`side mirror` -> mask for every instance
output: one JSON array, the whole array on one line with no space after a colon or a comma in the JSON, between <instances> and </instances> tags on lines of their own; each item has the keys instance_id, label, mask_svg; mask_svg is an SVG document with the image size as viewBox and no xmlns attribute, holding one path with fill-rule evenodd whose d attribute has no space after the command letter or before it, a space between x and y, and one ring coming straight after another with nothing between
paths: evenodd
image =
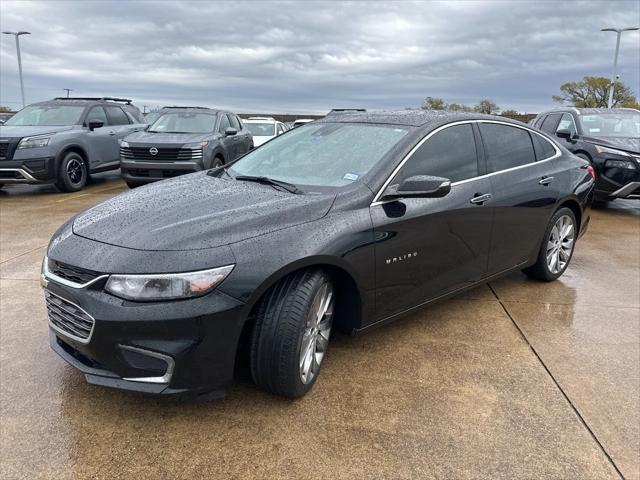
<instances>
[{"instance_id":1,"label":"side mirror","mask_svg":"<svg viewBox=\"0 0 640 480\"><path fill-rule=\"evenodd\" d=\"M572 134L570 130L568 129L561 129L557 131L556 132L556 136L560 138L563 138L567 140L571 140L572 138Z\"/></svg>"},{"instance_id":2,"label":"side mirror","mask_svg":"<svg viewBox=\"0 0 640 480\"><path fill-rule=\"evenodd\" d=\"M90 119L88 123L89 130L92 131L98 128L100 128L104 126L104 122L102 120L94 119Z\"/></svg>"},{"instance_id":3,"label":"side mirror","mask_svg":"<svg viewBox=\"0 0 640 480\"><path fill-rule=\"evenodd\" d=\"M383 196L384 199L403 198L437 198L446 196L451 191L451 183L449 179L434 176L422 175L407 177L400 185L392 185L387 188Z\"/></svg>"},{"instance_id":4,"label":"side mirror","mask_svg":"<svg viewBox=\"0 0 640 480\"><path fill-rule=\"evenodd\" d=\"M225 136L233 136L237 134L238 133L237 129L230 127L228 127L225 131Z\"/></svg>"}]
</instances>

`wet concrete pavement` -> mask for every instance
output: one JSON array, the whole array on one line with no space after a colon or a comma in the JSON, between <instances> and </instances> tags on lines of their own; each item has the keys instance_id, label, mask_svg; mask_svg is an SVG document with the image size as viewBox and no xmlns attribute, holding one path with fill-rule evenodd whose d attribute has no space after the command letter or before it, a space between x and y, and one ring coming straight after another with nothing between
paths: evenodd
<instances>
[{"instance_id":1,"label":"wet concrete pavement","mask_svg":"<svg viewBox=\"0 0 640 480\"><path fill-rule=\"evenodd\" d=\"M0 473L2 478L361 478L558 478L575 479L640 478L640 204L624 201L594 212L590 230L578 245L570 270L558 281L544 285L515 274L429 308L358 338L336 336L332 341L321 378L309 395L295 402L267 395L245 382L237 382L223 401L188 403L148 398L87 385L83 377L49 350L44 302L38 282L40 263L50 236L70 216L127 188L112 175L100 175L101 180L76 194L57 194L47 187L10 187L0 192Z\"/></svg>"}]
</instances>

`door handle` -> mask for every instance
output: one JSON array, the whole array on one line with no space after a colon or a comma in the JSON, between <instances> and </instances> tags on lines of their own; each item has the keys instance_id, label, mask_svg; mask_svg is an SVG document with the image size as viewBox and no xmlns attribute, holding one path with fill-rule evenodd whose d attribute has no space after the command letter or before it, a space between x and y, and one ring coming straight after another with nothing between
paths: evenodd
<instances>
[{"instance_id":1,"label":"door handle","mask_svg":"<svg viewBox=\"0 0 640 480\"><path fill-rule=\"evenodd\" d=\"M553 182L554 178L555 177L549 176L543 176L539 181L538 183L541 185L546 186Z\"/></svg>"},{"instance_id":2,"label":"door handle","mask_svg":"<svg viewBox=\"0 0 640 480\"><path fill-rule=\"evenodd\" d=\"M112 131L110 132L109 133L110 136L115 136L116 134L116 132Z\"/></svg>"},{"instance_id":3,"label":"door handle","mask_svg":"<svg viewBox=\"0 0 640 480\"><path fill-rule=\"evenodd\" d=\"M477 193L470 201L470 203L474 204L481 205L492 198L492 194L483 194Z\"/></svg>"}]
</instances>

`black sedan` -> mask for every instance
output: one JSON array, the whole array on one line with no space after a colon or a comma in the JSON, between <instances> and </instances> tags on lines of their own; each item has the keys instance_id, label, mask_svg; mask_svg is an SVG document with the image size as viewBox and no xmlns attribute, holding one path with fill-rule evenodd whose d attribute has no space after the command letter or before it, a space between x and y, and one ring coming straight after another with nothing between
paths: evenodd
<instances>
[{"instance_id":1,"label":"black sedan","mask_svg":"<svg viewBox=\"0 0 640 480\"><path fill-rule=\"evenodd\" d=\"M291 397L303 396L317 380L333 328L357 334L409 313L433 301L447 297L517 269L535 278L548 282L561 276L569 265L577 239L587 229L595 175L588 162L573 155L546 136L522 124L491 116L416 112L358 113L329 117L285 133L229 165L157 183L120 195L80 214L59 229L50 243L41 274L49 317L51 346L60 356L86 374L89 383L156 394L197 394L222 389L232 381L237 358L245 354L255 383L273 393Z\"/></svg>"}]
</instances>

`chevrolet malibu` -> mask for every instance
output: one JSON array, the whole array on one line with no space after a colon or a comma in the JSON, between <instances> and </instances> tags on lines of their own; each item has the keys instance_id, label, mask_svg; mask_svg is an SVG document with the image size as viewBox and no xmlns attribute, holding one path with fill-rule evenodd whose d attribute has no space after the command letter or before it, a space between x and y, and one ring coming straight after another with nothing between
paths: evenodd
<instances>
[{"instance_id":1,"label":"chevrolet malibu","mask_svg":"<svg viewBox=\"0 0 640 480\"><path fill-rule=\"evenodd\" d=\"M316 383L334 329L358 335L424 306L518 269L541 281L554 281L567 270L578 238L588 227L595 175L588 161L575 157L549 137L520 123L492 116L417 112L389 112L336 115L292 130L227 165L154 184L118 196L73 217L52 237L43 266L42 280L48 313L51 347L94 384L155 394L198 394L221 391L232 382L237 359L245 359L255 383L270 392L289 397L303 396Z\"/></svg>"}]
</instances>

